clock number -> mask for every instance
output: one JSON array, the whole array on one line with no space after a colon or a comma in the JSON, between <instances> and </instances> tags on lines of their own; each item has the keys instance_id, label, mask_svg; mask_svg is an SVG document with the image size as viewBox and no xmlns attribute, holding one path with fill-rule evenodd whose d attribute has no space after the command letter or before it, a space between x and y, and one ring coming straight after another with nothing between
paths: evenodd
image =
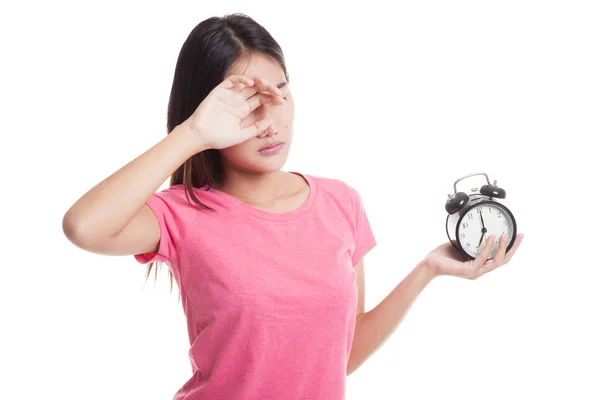
<instances>
[{"instance_id":1,"label":"clock number","mask_svg":"<svg viewBox=\"0 0 600 400\"><path fill-rule=\"evenodd\" d=\"M468 219L471 219L469 220L473 219L473 215L472 214L468 214Z\"/></svg>"},{"instance_id":2,"label":"clock number","mask_svg":"<svg viewBox=\"0 0 600 400\"><path fill-rule=\"evenodd\" d=\"M464 232L460 234L460 238L463 239L464 239L466 235L465 234Z\"/></svg>"},{"instance_id":3,"label":"clock number","mask_svg":"<svg viewBox=\"0 0 600 400\"><path fill-rule=\"evenodd\" d=\"M463 222L462 225L463 229L466 229L468 227L468 223Z\"/></svg>"},{"instance_id":4,"label":"clock number","mask_svg":"<svg viewBox=\"0 0 600 400\"><path fill-rule=\"evenodd\" d=\"M476 208L477 213L480 214L482 213L482 208L480 207L478 208Z\"/></svg>"}]
</instances>

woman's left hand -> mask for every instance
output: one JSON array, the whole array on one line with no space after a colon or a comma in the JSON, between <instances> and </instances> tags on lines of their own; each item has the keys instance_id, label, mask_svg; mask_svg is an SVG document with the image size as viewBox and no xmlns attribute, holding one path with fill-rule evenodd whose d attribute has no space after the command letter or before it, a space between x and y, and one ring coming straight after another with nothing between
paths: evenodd
<instances>
[{"instance_id":1,"label":"woman's left hand","mask_svg":"<svg viewBox=\"0 0 600 400\"><path fill-rule=\"evenodd\" d=\"M494 236L490 235L487 240L484 247L478 256L473 260L466 260L466 257L449 242L439 246L428 254L425 260L425 264L431 271L434 276L448 275L460 277L473 280L499 267L508 263L517 250L525 234L520 233L516 238L510 250L506 253L507 239L503 237L500 239L496 253L492 259L486 260L493 248L495 240Z\"/></svg>"}]
</instances>

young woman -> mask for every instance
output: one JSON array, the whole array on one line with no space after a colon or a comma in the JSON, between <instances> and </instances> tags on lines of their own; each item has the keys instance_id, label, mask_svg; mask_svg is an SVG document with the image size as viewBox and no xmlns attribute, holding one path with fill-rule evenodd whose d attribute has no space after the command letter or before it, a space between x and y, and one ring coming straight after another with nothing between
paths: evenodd
<instances>
[{"instance_id":1,"label":"young woman","mask_svg":"<svg viewBox=\"0 0 600 400\"><path fill-rule=\"evenodd\" d=\"M506 255L506 241L500 240L495 258L483 264L495 243L491 236L480 258L472 262L459 262L448 243L429 253L407 278L377 307L365 314L363 256L377 244L358 192L343 181L282 170L292 142L294 104L282 49L264 28L247 16L237 14L206 19L193 29L179 53L168 108L167 137L84 194L64 215L64 232L75 245L92 252L109 255L133 255L141 263L149 263L148 275L155 262L165 262L178 285L187 322L190 344L189 356L193 374L176 393L174 399L298 400L302 399L343 400L346 376L360 366L391 334L420 291L437 275L451 274L472 279L510 260L523 236ZM170 188L155 192L170 175Z\"/></svg>"}]
</instances>

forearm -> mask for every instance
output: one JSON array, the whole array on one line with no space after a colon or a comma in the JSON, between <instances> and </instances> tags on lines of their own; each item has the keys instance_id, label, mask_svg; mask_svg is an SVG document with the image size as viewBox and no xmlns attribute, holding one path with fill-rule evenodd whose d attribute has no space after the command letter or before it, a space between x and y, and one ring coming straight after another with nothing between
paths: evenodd
<instances>
[{"instance_id":1,"label":"forearm","mask_svg":"<svg viewBox=\"0 0 600 400\"><path fill-rule=\"evenodd\" d=\"M383 344L397 328L418 296L431 280L435 277L423 261L416 266L394 289L390 294L373 309L358 316L355 329L352 347L347 368L347 375L351 374Z\"/></svg>"}]
</instances>

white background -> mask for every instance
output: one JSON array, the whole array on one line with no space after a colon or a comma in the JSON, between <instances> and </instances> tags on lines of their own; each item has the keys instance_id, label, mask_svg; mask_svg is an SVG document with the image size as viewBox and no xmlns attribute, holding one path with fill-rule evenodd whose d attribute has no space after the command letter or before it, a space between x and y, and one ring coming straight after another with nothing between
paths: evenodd
<instances>
[{"instance_id":1,"label":"white background","mask_svg":"<svg viewBox=\"0 0 600 400\"><path fill-rule=\"evenodd\" d=\"M2 58L0 79L2 172L6 175L1 197L3 214L1 250L4 263L1 284L0 399L169 399L191 374L185 319L175 290L169 295L167 267L144 286L145 266L128 257L108 257L82 251L65 239L61 224L64 213L81 195L164 137L167 103L177 55L191 28L207 17L243 11L265 26L284 49L296 105L294 145L284 169L343 179L360 191L379 245L365 257L367 311L377 305L429 251L446 241L444 203L456 179L468 173L484 171L508 192L504 202L514 214L525 239L511 263L475 281L443 276L424 290L392 337L347 380L347 399L483 399L600 398L600 304L598 246L598 144L600 99L599 14L595 1L447 1L340 3L218 1L172 2L32 2L3 5L0 28ZM462 189L484 184L480 176Z\"/></svg>"}]
</instances>

